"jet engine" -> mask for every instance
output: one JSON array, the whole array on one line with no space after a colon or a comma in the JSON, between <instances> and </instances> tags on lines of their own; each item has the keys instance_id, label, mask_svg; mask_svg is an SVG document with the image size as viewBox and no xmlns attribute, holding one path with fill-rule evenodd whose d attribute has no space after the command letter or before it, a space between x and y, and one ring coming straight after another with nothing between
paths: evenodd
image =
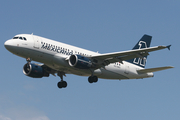
<instances>
[{"instance_id":1,"label":"jet engine","mask_svg":"<svg viewBox=\"0 0 180 120\"><path fill-rule=\"evenodd\" d=\"M23 73L28 76L31 77L36 78L49 77L49 73L45 71L43 67L40 65L32 63L26 63L23 68Z\"/></svg>"},{"instance_id":2,"label":"jet engine","mask_svg":"<svg viewBox=\"0 0 180 120\"><path fill-rule=\"evenodd\" d=\"M89 58L79 55L72 55L69 57L69 61L68 61L70 66L81 69L88 69L92 67L92 62Z\"/></svg>"}]
</instances>

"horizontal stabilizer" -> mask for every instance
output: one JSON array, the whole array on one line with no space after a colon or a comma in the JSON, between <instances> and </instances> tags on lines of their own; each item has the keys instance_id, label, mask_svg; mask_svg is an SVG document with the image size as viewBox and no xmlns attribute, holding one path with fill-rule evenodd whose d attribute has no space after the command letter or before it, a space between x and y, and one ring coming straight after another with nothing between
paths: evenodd
<instances>
[{"instance_id":1,"label":"horizontal stabilizer","mask_svg":"<svg viewBox=\"0 0 180 120\"><path fill-rule=\"evenodd\" d=\"M167 45L169 46L165 46L170 50L171 45Z\"/></svg>"},{"instance_id":2,"label":"horizontal stabilizer","mask_svg":"<svg viewBox=\"0 0 180 120\"><path fill-rule=\"evenodd\" d=\"M138 73L141 74L152 72L154 72L168 69L173 68L175 67L169 66L165 66L167 67L163 67L153 68L145 69L137 70Z\"/></svg>"}]
</instances>

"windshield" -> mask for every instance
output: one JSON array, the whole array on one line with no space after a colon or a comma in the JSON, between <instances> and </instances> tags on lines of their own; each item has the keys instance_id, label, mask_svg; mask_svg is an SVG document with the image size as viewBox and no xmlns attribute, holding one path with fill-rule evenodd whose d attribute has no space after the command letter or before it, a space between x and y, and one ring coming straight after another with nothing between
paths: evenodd
<instances>
[{"instance_id":1,"label":"windshield","mask_svg":"<svg viewBox=\"0 0 180 120\"><path fill-rule=\"evenodd\" d=\"M12 38L15 39L28 40L24 37L20 37L16 36Z\"/></svg>"}]
</instances>

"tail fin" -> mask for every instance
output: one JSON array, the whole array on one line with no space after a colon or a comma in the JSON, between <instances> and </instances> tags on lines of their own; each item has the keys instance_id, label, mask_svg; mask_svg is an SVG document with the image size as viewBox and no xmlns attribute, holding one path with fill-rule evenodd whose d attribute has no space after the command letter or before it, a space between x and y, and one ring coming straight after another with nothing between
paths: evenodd
<instances>
[{"instance_id":1,"label":"tail fin","mask_svg":"<svg viewBox=\"0 0 180 120\"><path fill-rule=\"evenodd\" d=\"M151 43L152 36L146 35L144 35L138 42L134 47L133 50L135 49L139 49L146 48L150 47L150 43ZM144 56L142 60L142 58L136 58L128 60L126 61L131 63L137 65L144 68L146 64L147 56Z\"/></svg>"}]
</instances>

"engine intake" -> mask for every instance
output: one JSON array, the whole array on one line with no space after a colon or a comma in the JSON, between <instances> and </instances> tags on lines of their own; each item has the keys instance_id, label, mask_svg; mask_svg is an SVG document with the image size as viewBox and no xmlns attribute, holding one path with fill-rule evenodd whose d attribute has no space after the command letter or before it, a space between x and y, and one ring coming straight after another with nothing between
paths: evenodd
<instances>
[{"instance_id":1,"label":"engine intake","mask_svg":"<svg viewBox=\"0 0 180 120\"><path fill-rule=\"evenodd\" d=\"M48 73L44 70L42 66L32 63L26 63L23 68L23 73L28 76L31 77L36 78L49 77L49 73Z\"/></svg>"},{"instance_id":2,"label":"engine intake","mask_svg":"<svg viewBox=\"0 0 180 120\"><path fill-rule=\"evenodd\" d=\"M86 57L79 55L71 55L69 59L69 65L76 68L83 69L88 69L92 67L92 63L90 59Z\"/></svg>"}]
</instances>

